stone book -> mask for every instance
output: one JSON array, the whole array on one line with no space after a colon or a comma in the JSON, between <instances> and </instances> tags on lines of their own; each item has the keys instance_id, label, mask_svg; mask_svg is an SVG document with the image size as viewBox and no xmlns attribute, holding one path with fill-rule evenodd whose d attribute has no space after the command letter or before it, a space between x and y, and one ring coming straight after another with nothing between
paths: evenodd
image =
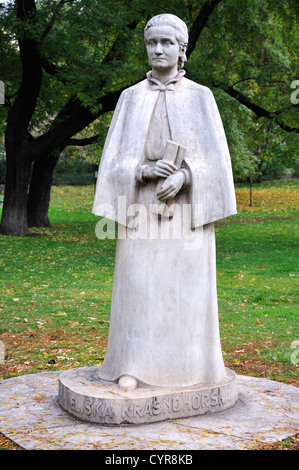
<instances>
[{"instance_id":1,"label":"stone book","mask_svg":"<svg viewBox=\"0 0 299 470\"><path fill-rule=\"evenodd\" d=\"M181 167L184 157L187 148L173 141L168 140L166 146L163 158L163 160L170 162L176 165L178 169ZM160 178L157 184L155 197L151 208L151 212L156 215L160 215L162 217L171 217L172 215L171 207L174 202L174 197L165 203L158 199L157 194L161 188L165 180L164 178Z\"/></svg>"}]
</instances>

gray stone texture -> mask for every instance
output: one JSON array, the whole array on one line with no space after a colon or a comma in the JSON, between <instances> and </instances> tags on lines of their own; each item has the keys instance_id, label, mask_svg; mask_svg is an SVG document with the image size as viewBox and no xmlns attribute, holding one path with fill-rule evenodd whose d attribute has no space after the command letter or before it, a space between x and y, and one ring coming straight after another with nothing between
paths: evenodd
<instances>
[{"instance_id":1,"label":"gray stone texture","mask_svg":"<svg viewBox=\"0 0 299 470\"><path fill-rule=\"evenodd\" d=\"M77 450L185 450L241 450L250 449L259 442L272 443L298 433L298 388L270 380L251 377L238 376L238 400L235 406L225 411L189 418L139 425L107 426L87 423L74 418L62 410L58 403L58 394L59 372L45 372L0 381L0 432L21 446L25 449L56 450L62 449Z\"/></svg>"},{"instance_id":2,"label":"gray stone texture","mask_svg":"<svg viewBox=\"0 0 299 470\"><path fill-rule=\"evenodd\" d=\"M210 384L186 387L167 388L163 387L140 386L133 390L120 390L117 383L104 381L98 378L100 367L87 367L70 370L62 373L59 382L59 404L74 417L90 422L109 425L130 424L140 424L181 418L222 411L234 406L238 397L236 375L227 368L227 379L220 384L214 385Z\"/></svg>"}]
</instances>

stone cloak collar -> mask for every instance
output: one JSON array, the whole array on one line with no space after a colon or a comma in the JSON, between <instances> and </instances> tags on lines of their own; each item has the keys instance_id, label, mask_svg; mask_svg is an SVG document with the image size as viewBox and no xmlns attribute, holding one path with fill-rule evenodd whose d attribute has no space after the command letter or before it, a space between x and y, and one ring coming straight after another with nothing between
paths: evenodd
<instances>
[{"instance_id":1,"label":"stone cloak collar","mask_svg":"<svg viewBox=\"0 0 299 470\"><path fill-rule=\"evenodd\" d=\"M152 86L152 90L157 90L165 92L166 91L174 91L174 85L186 74L185 70L179 70L176 76L169 79L164 83L157 79L152 76L152 71L147 72L147 78L149 82L150 82Z\"/></svg>"}]
</instances>

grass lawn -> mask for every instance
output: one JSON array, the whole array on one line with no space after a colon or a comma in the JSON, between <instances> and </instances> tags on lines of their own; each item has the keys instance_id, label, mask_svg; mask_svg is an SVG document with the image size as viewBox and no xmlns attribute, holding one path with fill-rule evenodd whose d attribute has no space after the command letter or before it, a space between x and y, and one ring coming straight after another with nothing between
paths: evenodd
<instances>
[{"instance_id":1,"label":"grass lawn","mask_svg":"<svg viewBox=\"0 0 299 470\"><path fill-rule=\"evenodd\" d=\"M20 237L0 236L1 255L0 260L0 339L4 345L5 361L0 366L0 380L24 374L101 364L104 357L108 331L115 248L115 240L98 240L95 235L95 228L98 218L91 214L94 186L78 187L53 187L50 212L53 229L33 229L38 237ZM240 374L267 378L298 386L299 336L296 319L298 308L298 263L297 252L298 230L299 180L284 180L253 187L253 206L249 207L249 187L236 187L238 214L216 224L219 317L223 352L226 365Z\"/></svg>"}]
</instances>

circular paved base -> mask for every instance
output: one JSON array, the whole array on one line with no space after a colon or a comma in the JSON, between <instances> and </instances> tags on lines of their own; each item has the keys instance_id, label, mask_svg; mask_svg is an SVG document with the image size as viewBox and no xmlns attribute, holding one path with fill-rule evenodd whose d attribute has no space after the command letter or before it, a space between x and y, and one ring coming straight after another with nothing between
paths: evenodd
<instances>
[{"instance_id":1,"label":"circular paved base","mask_svg":"<svg viewBox=\"0 0 299 470\"><path fill-rule=\"evenodd\" d=\"M218 385L209 384L180 388L172 388L141 386L133 390L124 391L119 388L117 383L104 381L98 378L100 367L86 367L63 372L60 377L59 384L59 402L64 409L77 418L93 423L97 423L109 425L132 424L141 424L174 419L184 418L222 411L234 406L238 398L236 374L227 368L227 379Z\"/></svg>"},{"instance_id":2,"label":"circular paved base","mask_svg":"<svg viewBox=\"0 0 299 470\"><path fill-rule=\"evenodd\" d=\"M298 404L299 392L296 387L265 379L241 376L237 376L238 386L238 400L235 406L225 411L189 418L139 425L104 426L99 424L92 424L75 419L62 409L58 403L59 372L44 372L39 374L25 375L0 381L0 432L19 445L28 450L110 450L114 451L119 450L147 450L154 454L159 450L188 452L194 450L242 450L254 448L259 442L270 444L298 433Z\"/></svg>"}]
</instances>

